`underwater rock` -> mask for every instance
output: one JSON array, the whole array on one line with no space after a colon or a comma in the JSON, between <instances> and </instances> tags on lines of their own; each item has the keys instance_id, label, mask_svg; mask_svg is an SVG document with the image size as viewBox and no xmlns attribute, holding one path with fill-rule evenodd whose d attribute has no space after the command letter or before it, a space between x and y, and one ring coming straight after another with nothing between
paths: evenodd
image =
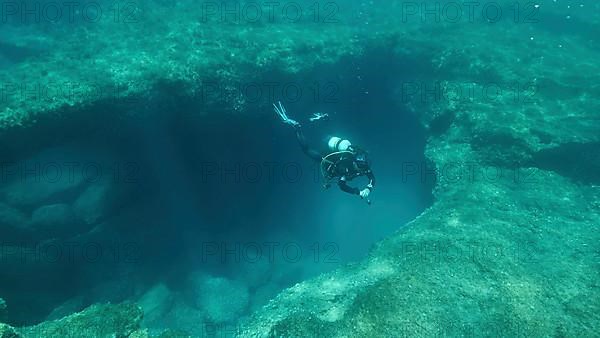
<instances>
[{"instance_id":1,"label":"underwater rock","mask_svg":"<svg viewBox=\"0 0 600 338\"><path fill-rule=\"evenodd\" d=\"M16 338L21 337L15 332L14 328L13 328L8 325L1 323L0 324L0 338Z\"/></svg>"},{"instance_id":2,"label":"underwater rock","mask_svg":"<svg viewBox=\"0 0 600 338\"><path fill-rule=\"evenodd\" d=\"M238 280L250 288L256 288L267 283L271 277L273 266L267 259L260 259L254 262L246 259L237 264L232 264L232 271L235 275L235 279Z\"/></svg>"},{"instance_id":3,"label":"underwater rock","mask_svg":"<svg viewBox=\"0 0 600 338\"><path fill-rule=\"evenodd\" d=\"M132 333L131 334L128 338L147 338L152 337L149 332L148 329L139 329L141 330L137 330Z\"/></svg>"},{"instance_id":4,"label":"underwater rock","mask_svg":"<svg viewBox=\"0 0 600 338\"><path fill-rule=\"evenodd\" d=\"M99 23L52 43L80 48L53 48L43 60L28 62L6 75L5 83L18 83L31 74L53 74L41 83L78 83L81 78L105 79L95 85L130 83L126 95L145 93L158 82L182 83L174 91L196 93L205 79L224 84L254 80L258 69L296 73L318 64L335 62L339 57L360 55L370 43L396 51L407 76L396 79L399 86L412 81L447 79L455 85L477 82L476 93L493 83L504 93L490 97L465 97L412 109L429 129L427 157L439 171L473 163L489 176L473 178L469 167L460 180L438 180L435 189L436 203L418 218L379 244L367 259L289 288L255 314L242 337L255 336L468 336L588 336L600 331L598 273L600 215L597 171L581 184L572 183L586 157L565 144L576 143L597 148L599 100L596 74L600 74L596 44L585 41L595 32L591 28L583 39L567 35L555 36L546 31L556 23L549 19L533 25L503 24L501 35L496 25L428 24L421 22L400 24L387 6L373 6L364 13L372 30L356 24L316 25L285 25L253 29L224 27L208 33L216 46L205 45L199 36L208 25L197 25L199 6L190 6L177 23L153 30L121 30ZM84 87L81 96L58 98L55 103L29 99L23 95L11 95L0 113L0 130L16 129L23 139L34 137L26 127L51 115L64 122L88 113L97 97ZM78 184L59 187L32 186L28 190L20 182L0 192L0 199L14 207L34 208L74 192ZM88 52L97 55L95 68L76 57ZM237 56L223 70L222 50ZM265 48L263 43L242 44L238 41L280 41ZM598 11L584 9L594 15L587 27L597 26ZM171 41L176 48L156 48L156 42ZM20 142L9 132L0 144ZM570 162L568 166L555 161L564 152L575 155L561 158ZM399 106L415 104L398 95ZM117 121L112 112L110 117L95 112L102 119ZM174 59L172 49L180 49L181 60ZM94 223L104 212L86 218ZM96 48L117 41L113 48ZM88 36L93 43L77 43ZM555 9L556 15L564 16L565 11ZM242 112L244 104L232 108ZM300 26L309 30L300 34Z\"/></svg>"},{"instance_id":5,"label":"underwater rock","mask_svg":"<svg viewBox=\"0 0 600 338\"><path fill-rule=\"evenodd\" d=\"M79 180L60 180L56 182L52 182L47 180L41 180L37 182L33 180L26 180L23 182L16 182L11 184L0 193L4 198L7 203L13 206L25 208L31 208L36 206L45 204L50 200L61 200L62 198L67 196L77 189L78 185L83 182Z\"/></svg>"},{"instance_id":6,"label":"underwater rock","mask_svg":"<svg viewBox=\"0 0 600 338\"><path fill-rule=\"evenodd\" d=\"M283 286L289 286L302 280L306 274L305 269L308 265L304 265L299 262L295 263L289 262L277 262L276 266L273 270L270 281Z\"/></svg>"},{"instance_id":7,"label":"underwater rock","mask_svg":"<svg viewBox=\"0 0 600 338\"><path fill-rule=\"evenodd\" d=\"M132 333L139 329L143 314L139 307L130 303L123 303L118 305L108 304L96 304L78 313L70 315L59 320L44 322L35 326L19 328L18 331L22 337L26 338L49 337L127 337Z\"/></svg>"},{"instance_id":8,"label":"underwater rock","mask_svg":"<svg viewBox=\"0 0 600 338\"><path fill-rule=\"evenodd\" d=\"M82 311L85 307L85 302L83 297L76 297L66 301L55 308L50 313L46 318L45 321L51 321L60 319L72 314L78 312Z\"/></svg>"},{"instance_id":9,"label":"underwater rock","mask_svg":"<svg viewBox=\"0 0 600 338\"><path fill-rule=\"evenodd\" d=\"M62 120L82 116L79 107L92 107L100 101L117 98L130 99L145 99L147 94L162 83L177 84L176 93L192 93L199 89L199 79L215 81L222 83L255 79L256 72L254 67L235 67L235 65L255 65L256 69L266 69L273 66L287 73L294 73L320 63L331 63L346 55L360 53L360 48L354 25L345 27L303 26L302 35L294 25L278 25L278 29L271 29L271 25L264 25L255 29L233 29L227 24L213 27L213 23L188 29L204 12L196 6L189 5L181 14L180 22L174 26L140 32L115 29L114 23L100 23L85 33L73 32L67 36L63 34L49 34L45 32L16 30L20 41L44 38L44 45L51 45L44 59L25 60L18 68L5 73L7 83L16 83L31 74L49 74L39 79L44 89L58 83L78 83L77 90L78 95L57 95L51 99L32 100L24 95L8 95L0 113L0 130L41 124L49 119ZM152 19L172 10L172 6L156 2L152 7L151 21L138 21L141 26L153 24ZM103 118L114 118L118 114L133 114L140 109L112 108L96 112ZM94 47L60 48L62 52L56 52L54 47L76 45L83 40L94 41ZM176 56L170 48L156 48L156 42L171 41L181 53ZM122 41L110 51L99 50L96 45L110 44L114 41ZM267 48L244 41L279 41ZM245 101L233 108L243 112ZM81 78L96 80L92 83L80 83ZM98 93L98 88L114 88L110 91ZM116 84L120 89L117 94L112 93ZM81 55L93 56L83 62ZM126 108L138 108L131 104ZM93 67L87 61L93 61Z\"/></svg>"},{"instance_id":10,"label":"underwater rock","mask_svg":"<svg viewBox=\"0 0 600 338\"><path fill-rule=\"evenodd\" d=\"M249 303L249 292L247 286L240 282L220 277L205 276L196 280L195 290L196 294L196 307L206 312L207 319L217 324L231 322L238 318L246 309Z\"/></svg>"},{"instance_id":11,"label":"underwater rock","mask_svg":"<svg viewBox=\"0 0 600 338\"><path fill-rule=\"evenodd\" d=\"M205 327L205 313L201 310L199 310L187 304L185 300L181 297L175 297L173 304L169 312L163 317L163 326L170 329L179 331L188 332L194 337L202 337L206 336ZM160 331L164 328L160 326L155 329L155 327L151 327L149 328ZM161 324L157 322L153 325Z\"/></svg>"},{"instance_id":12,"label":"underwater rock","mask_svg":"<svg viewBox=\"0 0 600 338\"><path fill-rule=\"evenodd\" d=\"M255 291L251 293L250 304L250 311L253 312L259 309L263 306L267 304L269 300L273 299L281 290L280 286L274 283L270 283L259 287Z\"/></svg>"},{"instance_id":13,"label":"underwater rock","mask_svg":"<svg viewBox=\"0 0 600 338\"><path fill-rule=\"evenodd\" d=\"M143 329L135 331L127 338L183 338L202 337L202 335L191 335L183 331L168 329L156 334L152 334L148 329Z\"/></svg>"},{"instance_id":14,"label":"underwater rock","mask_svg":"<svg viewBox=\"0 0 600 338\"><path fill-rule=\"evenodd\" d=\"M118 187L109 179L105 179L89 185L76 200L73 205L74 213L87 224L95 224L103 220L114 212L117 207L123 202L124 191Z\"/></svg>"},{"instance_id":15,"label":"underwater rock","mask_svg":"<svg viewBox=\"0 0 600 338\"><path fill-rule=\"evenodd\" d=\"M143 324L144 327L153 327L155 323L160 322L171 309L174 301L174 297L168 287L161 283L159 283L147 291L137 302L137 303L142 309L144 313Z\"/></svg>"},{"instance_id":16,"label":"underwater rock","mask_svg":"<svg viewBox=\"0 0 600 338\"><path fill-rule=\"evenodd\" d=\"M99 221L105 213L108 188L105 184L93 184L84 191L74 203L74 210L77 215L88 224L93 224Z\"/></svg>"},{"instance_id":17,"label":"underwater rock","mask_svg":"<svg viewBox=\"0 0 600 338\"><path fill-rule=\"evenodd\" d=\"M411 223L377 245L365 261L340 268L285 290L254 314L239 337L288 336L394 336L399 332L406 336L464 335L470 332L483 332L487 335L514 335L552 336L559 332L565 336L583 336L596 331L598 309L596 274L589 273L597 262L598 225L600 221L600 211L592 205L600 196L600 191L591 187L586 188L554 173L535 170L535 179L530 182L516 182L512 177L500 177L492 181L471 180L443 186L445 191L436 204ZM583 313L592 314L582 319Z\"/></svg>"},{"instance_id":18,"label":"underwater rock","mask_svg":"<svg viewBox=\"0 0 600 338\"><path fill-rule=\"evenodd\" d=\"M33 212L31 220L31 226L36 233L36 235L41 233L45 234L49 237L67 235L75 235L77 227L75 215L71 207L67 204L53 204L40 207Z\"/></svg>"},{"instance_id":19,"label":"underwater rock","mask_svg":"<svg viewBox=\"0 0 600 338\"><path fill-rule=\"evenodd\" d=\"M26 158L18 158L13 162L2 163L2 179L0 183L0 201L17 208L24 210L32 210L41 206L62 203L71 204L81 193L87 187L101 181L109 181L111 157L104 151L71 145L72 146L59 146L46 148Z\"/></svg>"}]
</instances>

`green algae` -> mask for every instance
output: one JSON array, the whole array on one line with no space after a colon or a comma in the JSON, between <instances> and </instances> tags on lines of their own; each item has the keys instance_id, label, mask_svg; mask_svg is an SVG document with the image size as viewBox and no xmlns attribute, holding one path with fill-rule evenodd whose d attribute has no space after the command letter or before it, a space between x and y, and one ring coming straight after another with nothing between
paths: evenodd
<instances>
[{"instance_id":1,"label":"green algae","mask_svg":"<svg viewBox=\"0 0 600 338\"><path fill-rule=\"evenodd\" d=\"M18 329L20 337L84 337L128 337L139 328L143 313L137 305L124 303L119 305L101 304L94 305L78 313L73 314L58 320L45 322L35 326L22 328Z\"/></svg>"},{"instance_id":2,"label":"green algae","mask_svg":"<svg viewBox=\"0 0 600 338\"><path fill-rule=\"evenodd\" d=\"M0 338L17 338L18 336L15 332L13 328L5 324L0 323Z\"/></svg>"},{"instance_id":3,"label":"green algae","mask_svg":"<svg viewBox=\"0 0 600 338\"><path fill-rule=\"evenodd\" d=\"M492 98L452 99L410 102L424 124L432 131L425 153L439 173L435 188L436 203L418 218L384 241L357 267L346 267L302 284L293 296L285 292L253 316L240 336L292 335L317 329L334 337L417 336L582 336L598 331L600 323L598 299L598 228L600 224L600 192L596 175L600 162L597 133L599 117L598 87L590 75L597 72L598 63L584 61L597 58L597 50L590 50L576 39L563 41L561 48L551 34L532 27L516 27L508 25L501 36L493 32L498 27L483 26L474 31L454 26L443 32L438 31L432 41L437 57L431 61L450 84L478 82L475 87L491 82L508 89L510 84L536 84L518 100L510 89ZM319 297L321 280L360 281L374 260L387 262L390 272L366 285L344 289L339 300ZM341 306L339 319L327 322L311 314ZM403 44L421 46L426 34L412 36ZM569 65L580 64L583 71L573 72ZM566 154L550 159L546 152ZM398 53L409 53L397 47ZM579 178L587 178L582 185Z\"/></svg>"},{"instance_id":4,"label":"green algae","mask_svg":"<svg viewBox=\"0 0 600 338\"><path fill-rule=\"evenodd\" d=\"M326 25L325 32L322 25L295 25L273 23L268 25L236 25L225 22L201 22L202 7L182 2L181 7L155 4L144 9L144 15L131 22L125 23L109 19L81 27L69 27L68 32L58 29L45 34L45 44L53 48L40 57L25 61L0 74L5 91L0 113L0 130L35 124L40 116L71 118L75 106L79 110L101 100L119 101L129 97L143 96L160 82L175 83L180 91L192 96L205 81L216 81L230 83L250 80L257 69L275 68L294 73L320 63L333 62L343 55L359 52L358 41L351 36L355 32L349 25ZM40 34L35 31L16 31L23 36Z\"/></svg>"}]
</instances>

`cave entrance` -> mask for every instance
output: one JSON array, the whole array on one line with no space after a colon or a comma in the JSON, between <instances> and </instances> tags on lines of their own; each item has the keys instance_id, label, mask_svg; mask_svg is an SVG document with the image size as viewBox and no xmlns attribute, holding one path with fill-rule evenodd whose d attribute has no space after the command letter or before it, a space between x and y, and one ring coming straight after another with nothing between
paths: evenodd
<instances>
[{"instance_id":1,"label":"cave entrance","mask_svg":"<svg viewBox=\"0 0 600 338\"><path fill-rule=\"evenodd\" d=\"M379 51L358 58L347 58L334 65L320 66L309 72L293 75L269 72L251 83L252 89L264 91L259 100L247 100L243 114L230 114L230 91L222 104L193 99L173 100L173 89L158 90L145 106L142 118L120 120L117 132L101 113L97 124L86 119L85 126L104 126L91 133L73 133L76 137L19 161L35 160L42 164L60 158L61 163L95 163L109 171L113 185L89 192L88 182L66 188L32 204L9 206L28 220L34 215L59 219L65 230L59 237L49 233L36 239L36 243L50 241L55 245L77 242L79 250L106 249L103 257L90 261L88 252L76 251L73 260L43 263L43 274L51 286L39 288L35 303L29 290L44 283L35 267L29 266L4 284L2 292L10 305L9 320L18 325L56 318L96 302L130 300L164 302L152 310L166 312L158 316L147 315L147 325L182 329L181 312L203 317L209 323L230 323L258 308L284 288L345 263L362 259L375 243L393 233L432 204L432 182L422 179L421 173L427 172L425 156L426 133L415 114L409 112L396 94L406 69L419 69L419 65L399 62L393 54ZM377 182L370 206L356 196L343 193L336 186L324 191L318 166L305 157L296 141L293 129L277 120L271 105L274 100L282 100L291 115L303 123L309 143L316 147L323 146L328 136L343 137L369 151ZM10 180L2 188L3 196L23 187ZM91 214L60 214L76 204ZM328 119L310 123L309 119L315 112L328 113ZM57 207L42 213L38 210L48 205ZM22 277L35 283L21 283ZM46 230L53 225L42 222ZM77 227L84 220L86 227Z\"/></svg>"}]
</instances>

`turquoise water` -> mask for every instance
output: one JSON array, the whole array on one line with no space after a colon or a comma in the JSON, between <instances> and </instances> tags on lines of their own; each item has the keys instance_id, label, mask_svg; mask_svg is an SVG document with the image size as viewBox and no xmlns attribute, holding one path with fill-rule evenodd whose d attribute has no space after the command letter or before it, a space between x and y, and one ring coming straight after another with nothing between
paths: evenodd
<instances>
[{"instance_id":1,"label":"turquoise water","mask_svg":"<svg viewBox=\"0 0 600 338\"><path fill-rule=\"evenodd\" d=\"M208 336L358 337L483 336L592 337L598 332L598 227L600 223L600 130L598 74L600 7L592 1L484 2L427 1L348 2L156 1L143 2L2 2L0 22L0 324L0 335L101 337ZM280 101L291 118L300 122L307 144L326 157L330 137L338 136L367 151L376 184L366 199L340 190L337 176L326 189L320 161L304 155L293 127L281 121L272 106ZM369 181L363 174L348 184L362 191Z\"/></svg>"}]
</instances>

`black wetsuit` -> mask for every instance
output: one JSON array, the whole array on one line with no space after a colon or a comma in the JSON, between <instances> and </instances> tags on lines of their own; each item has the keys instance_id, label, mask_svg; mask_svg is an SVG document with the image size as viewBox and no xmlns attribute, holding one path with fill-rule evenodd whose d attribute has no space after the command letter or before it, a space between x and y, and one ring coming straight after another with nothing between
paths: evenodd
<instances>
[{"instance_id":1,"label":"black wetsuit","mask_svg":"<svg viewBox=\"0 0 600 338\"><path fill-rule=\"evenodd\" d=\"M355 155L351 152L346 152L337 157L327 172L329 179L338 178L338 185L342 191L352 194L359 195L361 190L357 188L349 186L347 183L357 177L366 176L370 181L368 187L371 191L375 185L375 177L370 167L363 168L359 169L355 164ZM324 155L318 151L309 147L300 126L296 126L295 129L297 139L304 153L320 165L323 160L328 154Z\"/></svg>"}]
</instances>

